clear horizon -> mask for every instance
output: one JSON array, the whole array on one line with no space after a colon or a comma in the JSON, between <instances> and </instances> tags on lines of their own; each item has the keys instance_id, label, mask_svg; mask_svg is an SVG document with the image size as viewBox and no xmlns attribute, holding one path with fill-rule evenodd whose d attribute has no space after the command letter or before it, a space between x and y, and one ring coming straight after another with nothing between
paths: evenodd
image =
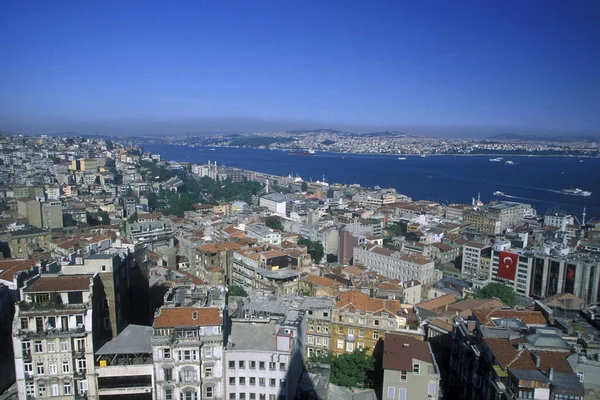
<instances>
[{"instance_id":1,"label":"clear horizon","mask_svg":"<svg viewBox=\"0 0 600 400\"><path fill-rule=\"evenodd\" d=\"M66 132L112 135L172 135L229 132L259 132L324 128L361 133L389 130L434 137L486 137L500 133L533 134L547 136L600 135L600 54L599 1L559 2L510 0L499 2L384 2L373 5L358 1L285 3L264 1L231 5L209 2L181 1L176 5L141 2L3 2L0 6L0 51L5 62L0 65L0 131L31 134Z\"/></svg>"}]
</instances>

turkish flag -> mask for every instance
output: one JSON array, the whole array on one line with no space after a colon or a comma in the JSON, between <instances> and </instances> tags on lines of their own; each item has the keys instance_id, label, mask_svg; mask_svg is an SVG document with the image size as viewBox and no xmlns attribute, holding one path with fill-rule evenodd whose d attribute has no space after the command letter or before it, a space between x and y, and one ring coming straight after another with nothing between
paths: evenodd
<instances>
[{"instance_id":1,"label":"turkish flag","mask_svg":"<svg viewBox=\"0 0 600 400\"><path fill-rule=\"evenodd\" d=\"M514 281L516 274L517 267L518 261L518 254L511 253L503 251L500 251L499 258L498 272L497 275L498 277L503 278Z\"/></svg>"}]
</instances>

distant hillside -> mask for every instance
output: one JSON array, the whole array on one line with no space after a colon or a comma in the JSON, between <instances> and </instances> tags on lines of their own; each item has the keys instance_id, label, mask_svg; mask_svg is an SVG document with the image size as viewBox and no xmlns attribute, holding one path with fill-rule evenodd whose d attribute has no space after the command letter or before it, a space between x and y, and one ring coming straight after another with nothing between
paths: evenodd
<instances>
[{"instance_id":1,"label":"distant hillside","mask_svg":"<svg viewBox=\"0 0 600 400\"><path fill-rule=\"evenodd\" d=\"M289 130L285 132L294 135L302 135L316 133L325 133L338 134L342 134L346 133L341 131L330 129L325 129L321 128L317 129L297 130Z\"/></svg>"},{"instance_id":2,"label":"distant hillside","mask_svg":"<svg viewBox=\"0 0 600 400\"><path fill-rule=\"evenodd\" d=\"M592 136L587 135L571 136L546 136L529 134L501 133L488 137L488 139L497 140L508 140L531 141L543 141L566 142L595 142L600 140L600 138Z\"/></svg>"}]
</instances>

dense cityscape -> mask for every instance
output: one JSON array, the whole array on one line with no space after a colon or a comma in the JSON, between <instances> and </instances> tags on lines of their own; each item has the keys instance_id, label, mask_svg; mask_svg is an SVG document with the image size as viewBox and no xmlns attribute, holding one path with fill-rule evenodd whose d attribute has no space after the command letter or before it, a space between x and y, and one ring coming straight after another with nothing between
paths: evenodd
<instances>
[{"instance_id":1,"label":"dense cityscape","mask_svg":"<svg viewBox=\"0 0 600 400\"><path fill-rule=\"evenodd\" d=\"M235 147L266 148L303 153L322 152L397 154L503 154L599 156L594 140L434 139L384 131L363 136L324 130L261 134L114 138L109 137L0 135L0 344L0 399L18 398L183 400L400 399L593 399L600 395L600 222L560 212L544 214L525 202L495 200L485 204L475 193L469 204L443 204L410 197L393 188L371 187L316 181L209 163L165 159L144 149L144 144L179 144L194 147Z\"/></svg>"},{"instance_id":2,"label":"dense cityscape","mask_svg":"<svg viewBox=\"0 0 600 400\"><path fill-rule=\"evenodd\" d=\"M289 151L310 151L365 154L432 155L503 155L550 155L598 157L600 155L597 144L598 139L592 136L570 137L549 137L530 135L514 135L506 134L494 135L488 138L474 138L468 139L431 137L411 135L398 132L381 132L365 134L358 134L325 129L313 130L293 131L274 133L182 135L162 137L153 136L137 137L132 138L141 143L157 143L180 144L191 146L233 147L250 148L265 148Z\"/></svg>"}]
</instances>

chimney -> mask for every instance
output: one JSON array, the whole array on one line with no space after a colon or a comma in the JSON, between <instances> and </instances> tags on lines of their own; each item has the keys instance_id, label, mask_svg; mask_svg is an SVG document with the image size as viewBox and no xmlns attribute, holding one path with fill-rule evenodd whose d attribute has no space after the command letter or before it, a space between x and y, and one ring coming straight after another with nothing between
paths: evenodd
<instances>
[{"instance_id":1,"label":"chimney","mask_svg":"<svg viewBox=\"0 0 600 400\"><path fill-rule=\"evenodd\" d=\"M552 383L554 375L554 370L552 366L550 366L548 370L548 378Z\"/></svg>"},{"instance_id":2,"label":"chimney","mask_svg":"<svg viewBox=\"0 0 600 400\"><path fill-rule=\"evenodd\" d=\"M541 360L541 356L540 358L539 354L534 353L533 355L536 367L537 368L539 369L540 368Z\"/></svg>"}]
</instances>

